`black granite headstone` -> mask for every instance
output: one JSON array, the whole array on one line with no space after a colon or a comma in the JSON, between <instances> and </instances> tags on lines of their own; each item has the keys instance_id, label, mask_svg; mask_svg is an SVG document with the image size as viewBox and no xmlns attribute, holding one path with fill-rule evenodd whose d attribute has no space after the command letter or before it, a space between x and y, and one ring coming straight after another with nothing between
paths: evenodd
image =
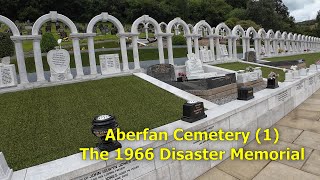
<instances>
[{"instance_id":1,"label":"black granite headstone","mask_svg":"<svg viewBox=\"0 0 320 180\"><path fill-rule=\"evenodd\" d=\"M148 75L153 77L159 80L164 81L175 81L175 75L174 66L170 64L158 64L148 67L147 72Z\"/></svg>"},{"instance_id":2,"label":"black granite headstone","mask_svg":"<svg viewBox=\"0 0 320 180\"><path fill-rule=\"evenodd\" d=\"M207 117L207 116L204 111L205 110L204 107L203 102L188 102L183 105L183 115L182 120L187 122L192 123L199 120L204 118Z\"/></svg>"},{"instance_id":3,"label":"black granite headstone","mask_svg":"<svg viewBox=\"0 0 320 180\"><path fill-rule=\"evenodd\" d=\"M236 99L241 100L246 100L246 101L254 98L253 93L253 87L240 87L238 90L238 98Z\"/></svg>"}]
</instances>

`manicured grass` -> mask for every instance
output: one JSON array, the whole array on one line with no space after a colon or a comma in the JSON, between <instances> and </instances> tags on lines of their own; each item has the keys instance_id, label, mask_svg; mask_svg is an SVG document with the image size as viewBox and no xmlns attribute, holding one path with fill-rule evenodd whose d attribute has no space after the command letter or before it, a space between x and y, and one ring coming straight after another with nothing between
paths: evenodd
<instances>
[{"instance_id":1,"label":"manicured grass","mask_svg":"<svg viewBox=\"0 0 320 180\"><path fill-rule=\"evenodd\" d=\"M261 67L263 77L266 78L267 78L271 71L275 72L275 73L279 74L279 76L278 80L282 82L285 80L285 74L282 70L270 68L258 66L248 64L244 63L240 63L239 62L235 63L230 63L215 65L215 66L223 68L237 71L240 70L244 70L248 67L250 66L255 67Z\"/></svg>"},{"instance_id":2,"label":"manicured grass","mask_svg":"<svg viewBox=\"0 0 320 180\"><path fill-rule=\"evenodd\" d=\"M156 60L159 59L158 49L140 49L139 52L140 61L152 60ZM34 57L25 58L27 72L31 73L36 71L35 70ZM185 48L175 48L173 53L175 58L184 57L186 57L187 53L187 49ZM99 64L99 55L102 54L109 54L118 53L121 61L121 52L122 51L118 50L117 51L95 52L97 64ZM83 66L89 66L89 57L88 53L83 53L81 54L82 58L82 62ZM49 66L47 62L46 56L43 56L42 59L44 67L45 70L50 71ZM133 62L133 54L132 50L127 50L127 51L129 62ZM70 64L71 68L75 68L74 56L72 54L71 56L71 60ZM167 49L164 49L165 58L167 58ZM16 69L18 69L17 65L16 60L13 60L13 62L16 66Z\"/></svg>"},{"instance_id":3,"label":"manicured grass","mask_svg":"<svg viewBox=\"0 0 320 180\"><path fill-rule=\"evenodd\" d=\"M17 170L53 160L79 152L79 147L95 147L95 143L99 141L91 132L91 122L94 116L108 113L115 115L119 124L121 129L125 131L140 131L146 128L154 128L178 120L182 114L182 110L183 100L153 85L134 76L120 77L59 86L36 89L0 95L0 119L1 123L0 130L0 149L4 154L11 168Z\"/></svg>"},{"instance_id":4,"label":"manicured grass","mask_svg":"<svg viewBox=\"0 0 320 180\"><path fill-rule=\"evenodd\" d=\"M308 67L312 64L315 64L319 59L320 61L320 53L312 53L308 54L305 54L289 56L282 57L266 58L265 60L272 61L276 61L293 60L304 59L306 62L307 67Z\"/></svg>"}]
</instances>

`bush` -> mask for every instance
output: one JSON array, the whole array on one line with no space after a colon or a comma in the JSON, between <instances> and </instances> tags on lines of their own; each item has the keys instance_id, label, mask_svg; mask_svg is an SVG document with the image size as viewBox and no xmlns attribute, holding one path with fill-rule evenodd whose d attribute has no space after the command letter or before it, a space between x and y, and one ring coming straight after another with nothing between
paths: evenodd
<instances>
[{"instance_id":1,"label":"bush","mask_svg":"<svg viewBox=\"0 0 320 180\"><path fill-rule=\"evenodd\" d=\"M41 51L44 52L42 53L47 52L53 49L57 46L58 46L58 44L56 40L52 34L50 33L46 33L42 35L41 44Z\"/></svg>"},{"instance_id":2,"label":"bush","mask_svg":"<svg viewBox=\"0 0 320 180\"><path fill-rule=\"evenodd\" d=\"M14 53L14 45L8 33L4 33L0 32L0 58L8 56L12 56Z\"/></svg>"},{"instance_id":3,"label":"bush","mask_svg":"<svg viewBox=\"0 0 320 180\"><path fill-rule=\"evenodd\" d=\"M172 39L172 44L175 45L186 45L186 40L184 36L180 35L174 35Z\"/></svg>"}]
</instances>

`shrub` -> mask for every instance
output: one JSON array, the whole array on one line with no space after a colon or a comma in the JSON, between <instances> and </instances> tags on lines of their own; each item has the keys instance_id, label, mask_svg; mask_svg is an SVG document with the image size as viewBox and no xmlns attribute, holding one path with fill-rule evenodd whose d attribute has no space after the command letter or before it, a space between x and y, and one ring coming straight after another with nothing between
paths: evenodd
<instances>
[{"instance_id":1,"label":"shrub","mask_svg":"<svg viewBox=\"0 0 320 180\"><path fill-rule=\"evenodd\" d=\"M186 45L186 40L184 36L180 35L174 35L172 38L172 44L175 45Z\"/></svg>"},{"instance_id":2,"label":"shrub","mask_svg":"<svg viewBox=\"0 0 320 180\"><path fill-rule=\"evenodd\" d=\"M14 45L8 33L4 33L0 32L0 58L8 56L12 56L14 53Z\"/></svg>"},{"instance_id":3,"label":"shrub","mask_svg":"<svg viewBox=\"0 0 320 180\"><path fill-rule=\"evenodd\" d=\"M58 46L58 44L56 40L52 34L50 33L46 33L42 35L41 44L41 51L43 52L47 52L53 49L57 46Z\"/></svg>"}]
</instances>

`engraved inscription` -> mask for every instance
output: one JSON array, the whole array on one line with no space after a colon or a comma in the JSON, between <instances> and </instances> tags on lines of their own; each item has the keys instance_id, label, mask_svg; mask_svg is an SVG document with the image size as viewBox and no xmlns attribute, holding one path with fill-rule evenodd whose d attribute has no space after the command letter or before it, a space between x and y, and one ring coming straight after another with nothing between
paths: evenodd
<instances>
[{"instance_id":1,"label":"engraved inscription","mask_svg":"<svg viewBox=\"0 0 320 180\"><path fill-rule=\"evenodd\" d=\"M278 100L279 102L283 102L284 101L288 98L289 94L288 90L287 90L279 94L278 95Z\"/></svg>"}]
</instances>

